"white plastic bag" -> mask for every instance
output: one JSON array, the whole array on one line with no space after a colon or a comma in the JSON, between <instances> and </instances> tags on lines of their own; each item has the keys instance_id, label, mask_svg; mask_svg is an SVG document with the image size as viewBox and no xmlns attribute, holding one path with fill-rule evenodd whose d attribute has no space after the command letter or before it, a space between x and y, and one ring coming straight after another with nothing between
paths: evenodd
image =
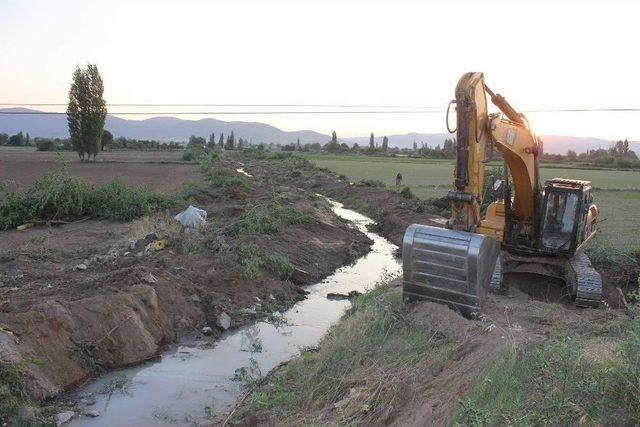
<instances>
[{"instance_id":1,"label":"white plastic bag","mask_svg":"<svg viewBox=\"0 0 640 427\"><path fill-rule=\"evenodd\" d=\"M206 211L190 205L187 209L173 217L178 221L188 230L193 230L197 229L200 225L206 223L207 215Z\"/></svg>"}]
</instances>

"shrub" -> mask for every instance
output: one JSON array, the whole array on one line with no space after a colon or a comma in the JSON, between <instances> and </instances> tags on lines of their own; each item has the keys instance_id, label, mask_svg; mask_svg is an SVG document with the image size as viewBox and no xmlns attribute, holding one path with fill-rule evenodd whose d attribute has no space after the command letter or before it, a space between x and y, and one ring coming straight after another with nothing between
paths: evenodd
<instances>
[{"instance_id":1,"label":"shrub","mask_svg":"<svg viewBox=\"0 0 640 427\"><path fill-rule=\"evenodd\" d=\"M49 220L72 220L86 217L118 221L128 221L159 210L176 207L180 202L179 198L148 190L141 187L131 187L119 181L113 181L103 185L95 186L81 179L69 176L66 169L55 172L48 172L24 191L7 193L0 205L0 231L12 228L34 219Z\"/></svg>"},{"instance_id":2,"label":"shrub","mask_svg":"<svg viewBox=\"0 0 640 427\"><path fill-rule=\"evenodd\" d=\"M54 151L56 150L56 146L54 141L50 139L38 139L36 142L37 150L40 151Z\"/></svg>"},{"instance_id":3,"label":"shrub","mask_svg":"<svg viewBox=\"0 0 640 427\"><path fill-rule=\"evenodd\" d=\"M400 193L404 198L411 199L415 197L408 186L405 186L400 192Z\"/></svg>"},{"instance_id":4,"label":"shrub","mask_svg":"<svg viewBox=\"0 0 640 427\"><path fill-rule=\"evenodd\" d=\"M182 158L183 161L187 161L191 162L196 160L196 153L192 150L188 150L183 153Z\"/></svg>"}]
</instances>

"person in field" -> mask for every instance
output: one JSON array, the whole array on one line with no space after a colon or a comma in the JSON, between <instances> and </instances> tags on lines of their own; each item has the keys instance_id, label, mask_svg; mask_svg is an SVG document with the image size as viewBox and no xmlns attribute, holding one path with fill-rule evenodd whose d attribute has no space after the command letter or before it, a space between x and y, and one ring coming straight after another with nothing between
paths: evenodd
<instances>
[{"instance_id":1,"label":"person in field","mask_svg":"<svg viewBox=\"0 0 640 427\"><path fill-rule=\"evenodd\" d=\"M396 186L398 186L402 185L402 180L403 178L401 173L399 171L398 174L396 176L396 183L395 181Z\"/></svg>"}]
</instances>

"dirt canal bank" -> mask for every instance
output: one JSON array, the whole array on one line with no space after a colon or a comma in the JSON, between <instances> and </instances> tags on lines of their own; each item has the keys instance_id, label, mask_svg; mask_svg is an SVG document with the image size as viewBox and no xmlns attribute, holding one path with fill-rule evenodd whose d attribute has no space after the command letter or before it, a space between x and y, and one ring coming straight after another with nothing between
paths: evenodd
<instances>
[{"instance_id":1,"label":"dirt canal bank","mask_svg":"<svg viewBox=\"0 0 640 427\"><path fill-rule=\"evenodd\" d=\"M1 232L0 260L0 368L9 373L3 381L12 392L0 397L2 421L14 419L20 411L31 419L34 412L45 417L72 408L61 400L40 413L37 405L104 373L120 367L136 365L156 357L181 337L189 336L213 341L225 333L289 307L307 294L300 286L317 283L340 267L351 263L369 251L373 242L350 222L336 215L328 201L288 180L273 179L268 172L250 171L250 177L236 171L243 166L235 159L224 159L205 165L199 182L184 189L185 205L192 203L208 211L208 225L196 233L186 235L172 217L176 212L159 213L130 223L84 220L56 227L36 227L21 231Z\"/></svg>"},{"instance_id":2,"label":"dirt canal bank","mask_svg":"<svg viewBox=\"0 0 640 427\"><path fill-rule=\"evenodd\" d=\"M365 292L386 276L399 274L400 266L394 255L396 246L365 228L373 221L357 213L343 208L340 204L332 203L334 212L342 218L353 222L359 230L373 240L371 251L352 265L342 267L324 280L304 288L308 293L305 299L267 321L261 321L224 335L216 342L188 337L163 355L160 361L131 369L115 371L80 389L74 396L80 403L79 412L99 411L101 415L95 418L87 417L78 418L70 425L87 426L102 426L125 425L134 426L193 425L220 420L217 415L226 413L248 384L296 354L302 348L316 345L330 326L338 320L351 303L345 300L331 300L326 298L327 293ZM90 402L90 407L81 403Z\"/></svg>"}]
</instances>

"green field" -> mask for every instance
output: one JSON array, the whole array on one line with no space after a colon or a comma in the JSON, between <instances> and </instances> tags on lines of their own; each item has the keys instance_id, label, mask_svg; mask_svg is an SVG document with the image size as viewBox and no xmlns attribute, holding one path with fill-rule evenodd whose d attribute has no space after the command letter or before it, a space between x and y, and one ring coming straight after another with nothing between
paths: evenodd
<instances>
[{"instance_id":1,"label":"green field","mask_svg":"<svg viewBox=\"0 0 640 427\"><path fill-rule=\"evenodd\" d=\"M595 190L593 195L600 210L601 218L606 220L601 224L602 239L620 249L625 249L640 245L640 171L603 170L599 169L583 169L571 166L561 167L557 165L542 165L541 170L541 180L557 177L590 180ZM303 156L314 162L317 166L327 168L352 180L371 179L379 180L390 186L394 186L396 173L400 172L403 176L403 183L409 186L417 196L423 198L444 196L451 186L453 178L453 162L448 160L378 157L345 155L305 154Z\"/></svg>"}]
</instances>

